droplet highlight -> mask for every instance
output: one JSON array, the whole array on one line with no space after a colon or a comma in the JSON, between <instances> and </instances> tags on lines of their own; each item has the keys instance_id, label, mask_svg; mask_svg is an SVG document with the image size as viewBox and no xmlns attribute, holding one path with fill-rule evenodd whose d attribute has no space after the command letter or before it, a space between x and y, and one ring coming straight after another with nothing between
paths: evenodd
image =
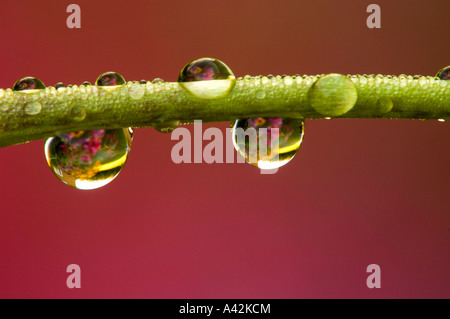
<instances>
[{"instance_id":1,"label":"droplet highlight","mask_svg":"<svg viewBox=\"0 0 450 319\"><path fill-rule=\"evenodd\" d=\"M261 169L276 169L288 163L297 153L303 140L304 130L304 123L303 119L272 117L256 117L258 118L241 119L236 121L232 129L233 139L233 143L237 152L244 158L246 162Z\"/></svg>"},{"instance_id":2,"label":"droplet highlight","mask_svg":"<svg viewBox=\"0 0 450 319\"><path fill-rule=\"evenodd\" d=\"M29 77L31 76L22 78L15 82L13 86L13 90L16 91L29 91L36 90L45 89L45 85L42 81L35 77Z\"/></svg>"},{"instance_id":3,"label":"droplet highlight","mask_svg":"<svg viewBox=\"0 0 450 319\"><path fill-rule=\"evenodd\" d=\"M211 58L199 58L201 59L194 60L185 65L179 74L178 81L181 87L196 97L204 99L217 99L226 97L231 91L236 84L236 80L234 75L229 67L219 60Z\"/></svg>"},{"instance_id":4,"label":"droplet highlight","mask_svg":"<svg viewBox=\"0 0 450 319\"><path fill-rule=\"evenodd\" d=\"M97 130L81 131L61 134L55 137L49 138L45 143L45 154L48 165L54 174L64 183L77 189L90 190L104 186L113 180L119 173L125 164L130 150L132 138L129 129L124 129L102 130Z\"/></svg>"},{"instance_id":5,"label":"droplet highlight","mask_svg":"<svg viewBox=\"0 0 450 319\"><path fill-rule=\"evenodd\" d=\"M345 114L353 108L357 101L357 89L355 85L348 77L341 74L328 74L318 79L311 87L308 93L308 99L311 106L319 113L326 116L339 116Z\"/></svg>"}]
</instances>

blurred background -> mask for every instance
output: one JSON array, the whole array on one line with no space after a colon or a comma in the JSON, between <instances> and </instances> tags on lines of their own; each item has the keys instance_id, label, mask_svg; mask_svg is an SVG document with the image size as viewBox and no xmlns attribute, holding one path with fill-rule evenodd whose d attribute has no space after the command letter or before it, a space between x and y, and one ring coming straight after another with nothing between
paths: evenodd
<instances>
[{"instance_id":1,"label":"blurred background","mask_svg":"<svg viewBox=\"0 0 450 319\"><path fill-rule=\"evenodd\" d=\"M450 168L450 124L434 121L402 120L308 120L306 124L304 141L296 157L274 175L262 175L248 164L174 164L169 156L175 141L151 128L137 129L127 164L117 178L105 187L90 191L76 190L65 185L56 178L45 163L43 140L0 149L0 298L450 298ZM439 69L449 64L448 21L450 2L445 0L420 0L374 1L348 0L208 1L204 0L176 1L113 0L39 1L5 1L0 12L1 39L0 62L0 88L10 88L18 78L30 75L38 77L48 86L61 81L67 84L93 83L99 74L112 70L120 73L128 80L161 78L175 82L180 69L192 59L209 55L224 61L237 76L267 74L319 74L333 72L347 74L408 74L435 75ZM68 29L66 8L71 2L81 6L81 29ZM381 6L381 29L368 29L366 8L371 2ZM68 289L66 267L74 263L81 267L81 289ZM374 263L381 267L381 289L368 289L366 267ZM214 124L225 131L229 122Z\"/></svg>"}]
</instances>

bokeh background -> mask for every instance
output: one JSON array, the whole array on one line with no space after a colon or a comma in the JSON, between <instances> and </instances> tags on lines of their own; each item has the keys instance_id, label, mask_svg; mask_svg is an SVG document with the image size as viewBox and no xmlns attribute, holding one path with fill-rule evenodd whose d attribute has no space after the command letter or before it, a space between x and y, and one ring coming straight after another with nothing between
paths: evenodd
<instances>
[{"instance_id":1,"label":"bokeh background","mask_svg":"<svg viewBox=\"0 0 450 319\"><path fill-rule=\"evenodd\" d=\"M151 128L137 129L127 165L112 183L98 190L80 191L64 185L52 174L45 161L42 140L0 149L0 298L450 298L450 149L450 124L435 121L389 120L311 120L306 122L304 142L297 156L274 175L262 175L248 164L174 164L169 155L176 142ZM0 88L11 87L17 79L29 75L38 76L47 86L62 81L68 84L93 83L99 74L113 69L129 80L161 78L174 82L183 65L194 58L209 56L223 60L237 76L267 74L317 74L333 72L348 74L412 74L433 75L442 67L449 64L448 22L449 0L400 0L394 1L329 0L227 1L194 0L186 1L108 0L42 1L2 1L0 13ZM71 2L81 6L82 29L68 29L66 8ZM368 29L366 8L372 2L381 6L381 29ZM81 289L68 289L66 267L73 262L81 267ZM381 289L368 289L366 267L374 262L381 267ZM216 124L224 130L230 123Z\"/></svg>"}]
</instances>

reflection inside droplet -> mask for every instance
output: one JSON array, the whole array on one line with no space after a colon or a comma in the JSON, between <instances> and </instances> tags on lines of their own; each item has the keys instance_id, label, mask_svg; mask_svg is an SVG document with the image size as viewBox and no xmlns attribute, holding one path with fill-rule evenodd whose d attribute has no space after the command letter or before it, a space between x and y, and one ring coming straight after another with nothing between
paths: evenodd
<instances>
[{"instance_id":1,"label":"reflection inside droplet","mask_svg":"<svg viewBox=\"0 0 450 319\"><path fill-rule=\"evenodd\" d=\"M131 145L131 138L129 129L114 129L112 130L94 130L66 133L47 139L45 146L45 154L48 165L55 175L63 182L68 185L78 189L93 189L104 186L115 178L124 166L128 157Z\"/></svg>"},{"instance_id":2,"label":"reflection inside droplet","mask_svg":"<svg viewBox=\"0 0 450 319\"><path fill-rule=\"evenodd\" d=\"M298 151L302 142L304 131L304 123L302 119L274 117L260 117L237 120L233 128L233 141L235 148L240 155L250 164L261 169L276 169L288 163L295 155Z\"/></svg>"}]
</instances>

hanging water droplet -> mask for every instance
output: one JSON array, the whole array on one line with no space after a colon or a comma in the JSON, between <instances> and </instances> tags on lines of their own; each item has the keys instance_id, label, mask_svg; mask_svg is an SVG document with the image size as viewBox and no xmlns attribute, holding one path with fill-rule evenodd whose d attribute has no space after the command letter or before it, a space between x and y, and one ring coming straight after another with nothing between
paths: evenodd
<instances>
[{"instance_id":1,"label":"hanging water droplet","mask_svg":"<svg viewBox=\"0 0 450 319\"><path fill-rule=\"evenodd\" d=\"M132 139L130 135L129 129L114 129L110 130L97 130L81 131L61 134L55 137L49 138L45 143L45 154L48 165L54 174L63 182L68 185L78 189L90 190L104 186L113 180L119 173L125 164L129 153Z\"/></svg>"},{"instance_id":2,"label":"hanging water droplet","mask_svg":"<svg viewBox=\"0 0 450 319\"><path fill-rule=\"evenodd\" d=\"M445 122L447 120L443 119L438 119L439 122Z\"/></svg>"},{"instance_id":3,"label":"hanging water droplet","mask_svg":"<svg viewBox=\"0 0 450 319\"><path fill-rule=\"evenodd\" d=\"M357 89L353 82L347 77L341 74L328 74L318 79L311 87L308 94L309 103L317 112L327 116L339 116L351 110L356 103L358 95L357 94Z\"/></svg>"},{"instance_id":4,"label":"hanging water droplet","mask_svg":"<svg viewBox=\"0 0 450 319\"><path fill-rule=\"evenodd\" d=\"M438 71L438 74L437 72L436 77L440 78L442 80L450 80L450 66L447 66Z\"/></svg>"},{"instance_id":5,"label":"hanging water droplet","mask_svg":"<svg viewBox=\"0 0 450 319\"><path fill-rule=\"evenodd\" d=\"M156 123L152 124L153 128L159 132L162 133L170 133L174 130L179 126L180 122L179 120L172 120L174 121L169 121L158 123Z\"/></svg>"},{"instance_id":6,"label":"hanging water droplet","mask_svg":"<svg viewBox=\"0 0 450 319\"><path fill-rule=\"evenodd\" d=\"M29 91L36 90L45 89L45 86L43 82L37 78L33 77L24 77L15 82L13 86L13 90L16 91Z\"/></svg>"},{"instance_id":7,"label":"hanging water droplet","mask_svg":"<svg viewBox=\"0 0 450 319\"><path fill-rule=\"evenodd\" d=\"M24 107L24 112L28 115L34 115L39 114L42 108L42 106L40 102L36 101L29 101Z\"/></svg>"},{"instance_id":8,"label":"hanging water droplet","mask_svg":"<svg viewBox=\"0 0 450 319\"><path fill-rule=\"evenodd\" d=\"M108 72L101 74L97 79L95 83L97 86L104 87L113 87L122 85L126 83L125 78L124 80L123 76L118 73L114 72Z\"/></svg>"},{"instance_id":9,"label":"hanging water droplet","mask_svg":"<svg viewBox=\"0 0 450 319\"><path fill-rule=\"evenodd\" d=\"M288 163L296 154L302 142L304 131L304 122L302 119L273 117L256 117L258 118L241 119L236 121L233 127L233 141L235 148L240 155L250 164L261 169L276 169Z\"/></svg>"},{"instance_id":10,"label":"hanging water droplet","mask_svg":"<svg viewBox=\"0 0 450 319\"><path fill-rule=\"evenodd\" d=\"M236 82L235 77L230 68L222 62L216 59L210 58L201 58L190 62L184 66L179 75L178 82L183 88L196 97L204 99L215 99L222 98L228 95L233 88Z\"/></svg>"}]
</instances>

